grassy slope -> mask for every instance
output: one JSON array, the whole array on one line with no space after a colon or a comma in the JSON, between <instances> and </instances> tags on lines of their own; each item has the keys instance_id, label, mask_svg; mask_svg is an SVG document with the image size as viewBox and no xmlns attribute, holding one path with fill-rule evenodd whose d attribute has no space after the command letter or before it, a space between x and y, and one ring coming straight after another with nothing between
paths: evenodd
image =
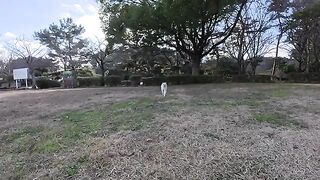
<instances>
[{"instance_id":1,"label":"grassy slope","mask_svg":"<svg viewBox=\"0 0 320 180\"><path fill-rule=\"evenodd\" d=\"M151 98L143 98L133 99L129 101L113 103L113 105L104 107L94 107L90 110L68 112L61 115L57 126L49 127L31 127L19 129L0 140L8 148L2 148L0 152L0 169L3 177L19 179L24 178L29 178L39 175L36 171L41 171L48 172L48 168L52 174L42 174L41 177L48 177L52 176L65 178L70 177L78 178L84 175L90 176L90 173L102 170L96 167L99 167L108 172L113 173L113 168L109 164L105 164L107 160L99 157L95 157L95 154L99 154L101 150L113 145L114 142L109 140L109 137L119 134L129 132L142 132L145 130L151 134L156 131L160 130L166 122L156 122L155 119L160 116L166 117L168 121L178 121L178 126L187 122L185 118L193 117L191 111L196 110L202 113L199 120L209 118L205 113L216 112L232 112L240 108L244 108L248 117L245 121L240 123L250 124L260 127L269 126L273 128L282 127L297 130L308 127L305 124L290 117L285 109L274 108L274 101L281 101L292 96L292 88L289 86L283 89L273 88L269 91L261 92L246 92L244 96L222 97L224 98L196 97L189 99L182 99L176 96L172 96L165 99ZM212 140L223 140L223 135L210 131L204 126L201 131L203 136ZM132 152L120 152L120 157L130 157L134 155ZM193 125L186 125L187 130L192 129ZM118 155L110 153L107 158L113 157ZM227 173L221 177L234 178L235 176L225 176ZM227 117L227 120L232 120L237 117ZM191 137L194 132L189 132ZM262 170L268 166L259 168ZM109 174L103 174L106 178ZM201 147L207 144L200 144ZM150 142L147 138L145 142ZM181 115L177 115L180 111Z\"/></svg>"}]
</instances>

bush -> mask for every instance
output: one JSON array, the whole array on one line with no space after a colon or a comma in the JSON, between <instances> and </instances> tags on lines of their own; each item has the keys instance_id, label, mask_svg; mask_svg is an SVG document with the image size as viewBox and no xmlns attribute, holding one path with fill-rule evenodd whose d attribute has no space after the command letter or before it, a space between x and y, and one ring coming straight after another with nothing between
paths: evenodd
<instances>
[{"instance_id":1,"label":"bush","mask_svg":"<svg viewBox=\"0 0 320 180\"><path fill-rule=\"evenodd\" d=\"M320 73L289 73L287 76L289 82L299 83L312 82L320 82Z\"/></svg>"},{"instance_id":2,"label":"bush","mask_svg":"<svg viewBox=\"0 0 320 180\"><path fill-rule=\"evenodd\" d=\"M94 74L92 70L87 68L83 68L83 69L78 70L77 75L79 77L93 77L94 75Z\"/></svg>"},{"instance_id":3,"label":"bush","mask_svg":"<svg viewBox=\"0 0 320 180\"><path fill-rule=\"evenodd\" d=\"M231 79L232 82L247 82L264 83L272 83L273 81L271 80L271 76L269 75L256 75L251 77L247 75L233 75Z\"/></svg>"},{"instance_id":4,"label":"bush","mask_svg":"<svg viewBox=\"0 0 320 180\"><path fill-rule=\"evenodd\" d=\"M192 84L196 84L215 83L220 83L224 82L224 80L222 76L218 76L200 75L196 76L188 75L171 75L173 76L161 77L146 77L142 78L144 85L149 86L157 86L161 84L162 82L166 82L171 85L175 85Z\"/></svg>"},{"instance_id":5,"label":"bush","mask_svg":"<svg viewBox=\"0 0 320 180\"><path fill-rule=\"evenodd\" d=\"M166 78L164 77L144 77L143 76L142 81L145 86L156 86L161 85L162 82L166 82Z\"/></svg>"},{"instance_id":6,"label":"bush","mask_svg":"<svg viewBox=\"0 0 320 180\"><path fill-rule=\"evenodd\" d=\"M224 80L222 76L213 76L207 75L204 75L200 76L191 76L191 79L193 84L197 84L200 83L198 84L213 83L220 83L224 82Z\"/></svg>"},{"instance_id":7,"label":"bush","mask_svg":"<svg viewBox=\"0 0 320 180\"><path fill-rule=\"evenodd\" d=\"M101 81L101 77L79 77L77 78L78 86L81 87L87 87L96 86L100 86L102 85Z\"/></svg>"},{"instance_id":8,"label":"bush","mask_svg":"<svg viewBox=\"0 0 320 180\"><path fill-rule=\"evenodd\" d=\"M133 75L130 77L131 85L134 86L138 86L140 83L142 79L142 76L138 75Z\"/></svg>"},{"instance_id":9,"label":"bush","mask_svg":"<svg viewBox=\"0 0 320 180\"><path fill-rule=\"evenodd\" d=\"M318 72L319 73L315 72L313 73L311 73L307 74L308 81L311 82L320 82L320 73Z\"/></svg>"},{"instance_id":10,"label":"bush","mask_svg":"<svg viewBox=\"0 0 320 180\"><path fill-rule=\"evenodd\" d=\"M167 78L167 82L168 80L169 84L177 85L184 84L197 84L214 83L219 83L224 82L224 80L222 76L203 75L196 76L188 75L175 75L173 76L168 76Z\"/></svg>"},{"instance_id":11,"label":"bush","mask_svg":"<svg viewBox=\"0 0 320 180\"><path fill-rule=\"evenodd\" d=\"M36 80L36 85L39 87L37 88L44 89L57 87L61 87L61 83L58 81L48 79L42 78L40 78Z\"/></svg>"},{"instance_id":12,"label":"bush","mask_svg":"<svg viewBox=\"0 0 320 180\"><path fill-rule=\"evenodd\" d=\"M123 80L122 82L121 80L121 85L124 86L131 86L132 82L129 80Z\"/></svg>"},{"instance_id":13,"label":"bush","mask_svg":"<svg viewBox=\"0 0 320 180\"><path fill-rule=\"evenodd\" d=\"M297 72L296 67L294 64L288 64L290 65L286 65L284 68L284 72L288 74L288 73L292 73Z\"/></svg>"},{"instance_id":14,"label":"bush","mask_svg":"<svg viewBox=\"0 0 320 180\"><path fill-rule=\"evenodd\" d=\"M244 74L242 75L233 75L231 79L232 82L251 82L251 81L248 75Z\"/></svg>"},{"instance_id":15,"label":"bush","mask_svg":"<svg viewBox=\"0 0 320 180\"><path fill-rule=\"evenodd\" d=\"M274 81L271 80L271 76L269 75L256 75L253 77L253 81L257 83L271 83Z\"/></svg>"},{"instance_id":16,"label":"bush","mask_svg":"<svg viewBox=\"0 0 320 180\"><path fill-rule=\"evenodd\" d=\"M115 75L109 75L111 76L107 76L106 79L106 85L111 86L116 86L121 85L121 76Z\"/></svg>"}]
</instances>

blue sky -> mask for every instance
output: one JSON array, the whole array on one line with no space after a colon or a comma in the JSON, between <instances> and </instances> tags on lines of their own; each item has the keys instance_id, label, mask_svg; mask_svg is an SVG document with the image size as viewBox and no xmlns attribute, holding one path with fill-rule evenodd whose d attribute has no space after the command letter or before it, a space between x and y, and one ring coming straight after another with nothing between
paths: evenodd
<instances>
[{"instance_id":1,"label":"blue sky","mask_svg":"<svg viewBox=\"0 0 320 180\"><path fill-rule=\"evenodd\" d=\"M88 38L93 38L97 37L102 38L103 34L100 27L100 22L98 14L98 6L95 0L0 0L0 47L14 39L24 37L25 39L32 40L34 32L47 27L54 22L58 22L60 18L72 17L77 24L82 24L86 30L84 36Z\"/></svg>"}]
</instances>

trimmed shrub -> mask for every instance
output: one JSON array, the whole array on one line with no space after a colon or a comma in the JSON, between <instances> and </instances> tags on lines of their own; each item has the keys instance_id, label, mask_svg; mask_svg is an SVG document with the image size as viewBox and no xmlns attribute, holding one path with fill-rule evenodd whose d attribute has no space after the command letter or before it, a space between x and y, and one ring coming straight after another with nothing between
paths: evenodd
<instances>
[{"instance_id":1,"label":"trimmed shrub","mask_svg":"<svg viewBox=\"0 0 320 180\"><path fill-rule=\"evenodd\" d=\"M36 85L39 87L37 88L44 89L57 87L61 87L61 83L58 81L48 79L42 78L40 78L36 80Z\"/></svg>"},{"instance_id":2,"label":"trimmed shrub","mask_svg":"<svg viewBox=\"0 0 320 180\"><path fill-rule=\"evenodd\" d=\"M245 75L233 75L231 79L232 82L251 82L251 81L248 75L244 74Z\"/></svg>"},{"instance_id":3,"label":"trimmed shrub","mask_svg":"<svg viewBox=\"0 0 320 180\"><path fill-rule=\"evenodd\" d=\"M308 80L310 82L320 82L320 73L318 72L319 73L313 72L315 73L311 73L307 74Z\"/></svg>"},{"instance_id":4,"label":"trimmed shrub","mask_svg":"<svg viewBox=\"0 0 320 180\"><path fill-rule=\"evenodd\" d=\"M132 82L129 80L123 80L122 82L121 80L121 85L124 86L131 86Z\"/></svg>"},{"instance_id":5,"label":"trimmed shrub","mask_svg":"<svg viewBox=\"0 0 320 180\"><path fill-rule=\"evenodd\" d=\"M131 85L134 86L138 86L140 83L142 79L142 76L138 75L133 75L130 77Z\"/></svg>"},{"instance_id":6,"label":"trimmed shrub","mask_svg":"<svg viewBox=\"0 0 320 180\"><path fill-rule=\"evenodd\" d=\"M77 71L77 76L80 77L93 77L94 75L93 71L92 70L87 68L84 68Z\"/></svg>"},{"instance_id":7,"label":"trimmed shrub","mask_svg":"<svg viewBox=\"0 0 320 180\"><path fill-rule=\"evenodd\" d=\"M142 78L144 85L149 86L157 86L161 84L162 82L166 82L171 85L177 85L192 84L196 84L215 83L220 83L224 82L224 80L222 76L218 76L202 75L197 76L187 75L171 75L173 76L161 77L146 77Z\"/></svg>"},{"instance_id":8,"label":"trimmed shrub","mask_svg":"<svg viewBox=\"0 0 320 180\"><path fill-rule=\"evenodd\" d=\"M189 75L176 75L172 76L168 76L167 78L167 82L168 80L169 84L175 85L186 84L197 84L214 83L219 83L224 82L224 80L222 76L218 76L204 75L195 76Z\"/></svg>"},{"instance_id":9,"label":"trimmed shrub","mask_svg":"<svg viewBox=\"0 0 320 180\"><path fill-rule=\"evenodd\" d=\"M271 83L274 81L271 80L271 76L269 75L256 75L253 77L253 81L257 83Z\"/></svg>"},{"instance_id":10,"label":"trimmed shrub","mask_svg":"<svg viewBox=\"0 0 320 180\"><path fill-rule=\"evenodd\" d=\"M269 75L256 75L251 77L247 75L233 75L231 79L231 82L241 82L239 83L244 82L244 83L248 82L263 83L272 83L273 81L271 80L271 76Z\"/></svg>"},{"instance_id":11,"label":"trimmed shrub","mask_svg":"<svg viewBox=\"0 0 320 180\"><path fill-rule=\"evenodd\" d=\"M220 83L224 82L224 80L222 76L214 76L206 75L203 75L199 76L191 76L192 82L194 84L198 84L213 83Z\"/></svg>"},{"instance_id":12,"label":"trimmed shrub","mask_svg":"<svg viewBox=\"0 0 320 180\"><path fill-rule=\"evenodd\" d=\"M320 82L320 73L289 73L287 76L289 82L299 83L314 82Z\"/></svg>"},{"instance_id":13,"label":"trimmed shrub","mask_svg":"<svg viewBox=\"0 0 320 180\"><path fill-rule=\"evenodd\" d=\"M81 87L86 87L97 86L101 86L102 82L101 84L101 77L79 77L77 78L78 86Z\"/></svg>"},{"instance_id":14,"label":"trimmed shrub","mask_svg":"<svg viewBox=\"0 0 320 180\"><path fill-rule=\"evenodd\" d=\"M166 78L164 77L144 77L143 76L142 81L145 86L156 86L161 85L162 82L166 82Z\"/></svg>"},{"instance_id":15,"label":"trimmed shrub","mask_svg":"<svg viewBox=\"0 0 320 180\"><path fill-rule=\"evenodd\" d=\"M111 86L116 86L121 85L121 76L115 75L109 75L111 76L107 76L106 79L106 85Z\"/></svg>"}]
</instances>

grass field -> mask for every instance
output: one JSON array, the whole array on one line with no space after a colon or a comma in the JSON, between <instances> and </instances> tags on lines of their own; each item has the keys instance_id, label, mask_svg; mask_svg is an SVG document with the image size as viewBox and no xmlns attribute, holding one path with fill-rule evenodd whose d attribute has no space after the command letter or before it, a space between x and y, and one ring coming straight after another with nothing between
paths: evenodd
<instances>
[{"instance_id":1,"label":"grass field","mask_svg":"<svg viewBox=\"0 0 320 180\"><path fill-rule=\"evenodd\" d=\"M320 175L320 85L279 84L211 84L194 86L169 86L168 97L160 97L160 87L115 88L102 88L59 90L0 92L0 179L276 179L317 179Z\"/></svg>"}]
</instances>

